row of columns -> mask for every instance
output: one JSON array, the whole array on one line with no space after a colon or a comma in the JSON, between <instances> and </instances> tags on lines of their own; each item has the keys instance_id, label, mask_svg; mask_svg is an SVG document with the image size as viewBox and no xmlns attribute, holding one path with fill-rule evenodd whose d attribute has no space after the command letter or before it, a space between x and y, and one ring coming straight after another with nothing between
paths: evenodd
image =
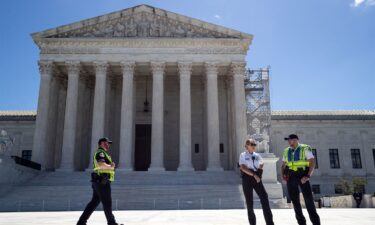
<instances>
[{"instance_id":1,"label":"row of columns","mask_svg":"<svg viewBox=\"0 0 375 225\"><path fill-rule=\"evenodd\" d=\"M135 62L127 61L121 63L123 80L121 104L120 139L120 151L118 170L132 171L132 152L134 116L133 109L134 105L133 98ZM164 86L165 62L151 62L153 81L152 106L151 159L150 171L164 171L164 129ZM74 155L78 101L78 94L80 67L80 61L67 61L68 83L66 101L61 164L58 170L69 171L74 171ZM214 62L205 63L206 75L207 134L208 156L208 163L207 170L222 170L220 159L219 147L220 143L219 122L218 79L218 63ZM180 89L180 134L179 138L180 144L179 153L180 157L178 171L193 171L191 152L191 82L192 62L178 62ZM108 62L94 62L95 74L95 83L91 142L90 169L93 158L93 153L96 149L98 139L104 136L106 85ZM34 140L34 150L41 149L46 151L46 142L48 122L47 117L53 61L40 61L41 82L37 115L36 130ZM245 62L231 64L234 86L234 109L236 140L236 148L240 148L246 135L246 124L244 78ZM33 160L43 164L43 151L34 151Z\"/></svg>"}]
</instances>

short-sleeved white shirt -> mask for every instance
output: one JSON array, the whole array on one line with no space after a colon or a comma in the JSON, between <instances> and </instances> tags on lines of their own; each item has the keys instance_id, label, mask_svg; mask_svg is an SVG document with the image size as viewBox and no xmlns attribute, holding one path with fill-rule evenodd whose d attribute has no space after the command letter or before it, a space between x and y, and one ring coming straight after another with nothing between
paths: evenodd
<instances>
[{"instance_id":1,"label":"short-sleeved white shirt","mask_svg":"<svg viewBox=\"0 0 375 225\"><path fill-rule=\"evenodd\" d=\"M312 151L306 149L305 152L305 156L307 160L314 158L314 156L312 152ZM287 160L284 155L283 157L283 161L286 162ZM299 147L298 145L297 149Z\"/></svg>"},{"instance_id":2,"label":"short-sleeved white shirt","mask_svg":"<svg viewBox=\"0 0 375 225\"><path fill-rule=\"evenodd\" d=\"M259 169L260 165L264 164L262 157L257 153L255 152L251 153L247 151L240 153L239 162L240 165L245 165L246 167L255 171L258 169ZM254 156L254 161L253 159ZM255 164L255 168L254 166Z\"/></svg>"}]
</instances>

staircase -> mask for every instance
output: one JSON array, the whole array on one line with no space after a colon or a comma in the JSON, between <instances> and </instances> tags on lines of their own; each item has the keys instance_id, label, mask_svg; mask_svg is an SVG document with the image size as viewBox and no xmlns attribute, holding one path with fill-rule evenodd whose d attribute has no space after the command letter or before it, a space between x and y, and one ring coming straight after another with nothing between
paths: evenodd
<instances>
[{"instance_id":1,"label":"staircase","mask_svg":"<svg viewBox=\"0 0 375 225\"><path fill-rule=\"evenodd\" d=\"M205 171L197 172L182 172L168 171L166 172L120 172L116 173L116 179L112 186L112 192L113 208L116 210L146 210L205 209L233 209L244 208L244 201L242 192L241 181L237 173L233 171L209 172ZM92 192L89 180L90 178L90 172L42 172L37 177L24 185L15 187L14 190L0 199L0 211L66 211L83 210L85 206L91 198ZM266 185L266 189L271 190L269 194L271 206L276 209L279 203L279 199L273 199L272 192L272 185ZM260 208L259 200L256 199L254 203L255 207Z\"/></svg>"}]
</instances>

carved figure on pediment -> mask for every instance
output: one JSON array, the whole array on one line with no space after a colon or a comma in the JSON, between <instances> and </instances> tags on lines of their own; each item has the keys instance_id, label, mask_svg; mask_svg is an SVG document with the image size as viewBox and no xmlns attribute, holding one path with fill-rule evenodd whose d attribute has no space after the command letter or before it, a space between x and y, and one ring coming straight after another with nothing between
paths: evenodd
<instances>
[{"instance_id":1,"label":"carved figure on pediment","mask_svg":"<svg viewBox=\"0 0 375 225\"><path fill-rule=\"evenodd\" d=\"M94 37L94 35L90 32L86 32L85 34L84 32L82 36L85 37Z\"/></svg>"},{"instance_id":2,"label":"carved figure on pediment","mask_svg":"<svg viewBox=\"0 0 375 225\"><path fill-rule=\"evenodd\" d=\"M186 23L163 16L142 12L144 13L136 13L116 19L91 25L85 27L54 35L48 37L107 37L173 37L181 38L186 37L192 38L211 37L216 37L220 38L230 36L216 31L212 31L206 28Z\"/></svg>"},{"instance_id":3,"label":"carved figure on pediment","mask_svg":"<svg viewBox=\"0 0 375 225\"><path fill-rule=\"evenodd\" d=\"M181 26L182 25L177 25L177 29L176 27L174 35L176 37L184 37L186 36L186 32L185 31Z\"/></svg>"},{"instance_id":4,"label":"carved figure on pediment","mask_svg":"<svg viewBox=\"0 0 375 225\"><path fill-rule=\"evenodd\" d=\"M169 37L170 35L168 20L164 19L166 18L160 17L159 22L160 33L160 37Z\"/></svg>"},{"instance_id":5,"label":"carved figure on pediment","mask_svg":"<svg viewBox=\"0 0 375 225\"><path fill-rule=\"evenodd\" d=\"M172 35L172 25L167 21L165 24L164 29L163 36L167 37L171 37Z\"/></svg>"},{"instance_id":6,"label":"carved figure on pediment","mask_svg":"<svg viewBox=\"0 0 375 225\"><path fill-rule=\"evenodd\" d=\"M208 31L209 30L202 29L202 33L200 35L204 36L205 37L213 37L213 34Z\"/></svg>"},{"instance_id":7,"label":"carved figure on pediment","mask_svg":"<svg viewBox=\"0 0 375 225\"><path fill-rule=\"evenodd\" d=\"M139 37L148 37L149 35L149 25L150 25L145 14L142 14L141 17L141 19L138 24L137 29L137 33Z\"/></svg>"},{"instance_id":8,"label":"carved figure on pediment","mask_svg":"<svg viewBox=\"0 0 375 225\"><path fill-rule=\"evenodd\" d=\"M113 26L114 25L110 24L105 27L103 32L105 37L111 37L113 34Z\"/></svg>"},{"instance_id":9,"label":"carved figure on pediment","mask_svg":"<svg viewBox=\"0 0 375 225\"><path fill-rule=\"evenodd\" d=\"M150 36L153 37L160 37L161 31L160 25L158 20L153 20L153 22L150 27Z\"/></svg>"},{"instance_id":10,"label":"carved figure on pediment","mask_svg":"<svg viewBox=\"0 0 375 225\"><path fill-rule=\"evenodd\" d=\"M114 33L114 37L123 37L125 33L125 26L121 23L120 22L116 24L115 27Z\"/></svg>"},{"instance_id":11,"label":"carved figure on pediment","mask_svg":"<svg viewBox=\"0 0 375 225\"><path fill-rule=\"evenodd\" d=\"M134 20L135 19L131 18L129 23L126 25L126 29L125 36L128 37L136 37L137 35L137 26L134 22Z\"/></svg>"},{"instance_id":12,"label":"carved figure on pediment","mask_svg":"<svg viewBox=\"0 0 375 225\"><path fill-rule=\"evenodd\" d=\"M186 37L195 37L196 35L196 29L192 26L190 24L186 30Z\"/></svg>"},{"instance_id":13,"label":"carved figure on pediment","mask_svg":"<svg viewBox=\"0 0 375 225\"><path fill-rule=\"evenodd\" d=\"M186 33L186 37L189 37L190 38L194 36L193 31L192 29L188 29Z\"/></svg>"},{"instance_id":14,"label":"carved figure on pediment","mask_svg":"<svg viewBox=\"0 0 375 225\"><path fill-rule=\"evenodd\" d=\"M95 28L93 28L92 34L94 35L92 36L99 37L101 35L101 31L99 29Z\"/></svg>"}]
</instances>

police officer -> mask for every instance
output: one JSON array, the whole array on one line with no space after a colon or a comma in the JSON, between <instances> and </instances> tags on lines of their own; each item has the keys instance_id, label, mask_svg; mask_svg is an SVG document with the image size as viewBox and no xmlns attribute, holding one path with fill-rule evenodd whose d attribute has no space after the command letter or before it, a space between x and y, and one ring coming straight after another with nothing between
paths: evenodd
<instances>
[{"instance_id":1,"label":"police officer","mask_svg":"<svg viewBox=\"0 0 375 225\"><path fill-rule=\"evenodd\" d=\"M298 136L294 134L290 134L289 136L284 139L289 142L289 147L285 148L283 155L283 161L281 171L282 172L284 181L286 181L289 196L293 204L294 209L296 218L299 225L306 225L306 220L302 212L302 208L300 202L299 191L299 187L300 187L304 198L306 207L311 221L313 225L320 225L320 219L315 207L313 198L312 191L309 180L313 173L315 166L315 161L310 146L305 144L300 144Z\"/></svg>"},{"instance_id":2,"label":"police officer","mask_svg":"<svg viewBox=\"0 0 375 225\"><path fill-rule=\"evenodd\" d=\"M94 154L93 163L93 172L91 175L91 180L92 184L93 194L91 201L89 202L76 225L86 225L87 221L91 215L95 210L101 201L104 211L107 221L108 225L118 225L115 220L114 216L112 212L111 183L114 179L115 169L115 165L107 151L109 150L112 141L107 138L101 138L98 142L99 147Z\"/></svg>"},{"instance_id":3,"label":"police officer","mask_svg":"<svg viewBox=\"0 0 375 225\"><path fill-rule=\"evenodd\" d=\"M360 208L360 205L363 197L363 193L361 192L356 191L356 192L353 193L353 196L356 202L356 207L359 208Z\"/></svg>"},{"instance_id":4,"label":"police officer","mask_svg":"<svg viewBox=\"0 0 375 225\"><path fill-rule=\"evenodd\" d=\"M240 167L242 179L243 192L244 192L247 207L249 224L254 225L256 224L256 219L253 208L253 191L254 189L260 199L262 207L265 220L267 225L273 225L273 216L270 207L267 193L263 185L262 180L263 165L264 165L262 157L257 153L255 152L257 144L254 139L247 139L245 145L246 151L241 154L239 160Z\"/></svg>"}]
</instances>

